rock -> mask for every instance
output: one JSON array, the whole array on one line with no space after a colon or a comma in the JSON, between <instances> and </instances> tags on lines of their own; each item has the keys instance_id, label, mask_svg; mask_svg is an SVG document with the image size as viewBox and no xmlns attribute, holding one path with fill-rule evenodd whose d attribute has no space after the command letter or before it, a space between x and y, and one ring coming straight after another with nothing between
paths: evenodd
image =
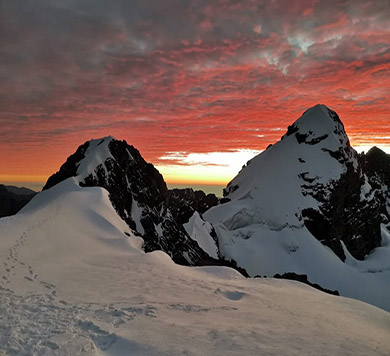
<instances>
[{"instance_id":1,"label":"rock","mask_svg":"<svg viewBox=\"0 0 390 356\"><path fill-rule=\"evenodd\" d=\"M371 183L375 181L382 182L389 188L390 186L390 154L386 154L385 152L378 148L374 146L363 156L363 163L365 168L365 172L370 179Z\"/></svg>"},{"instance_id":2,"label":"rock","mask_svg":"<svg viewBox=\"0 0 390 356\"><path fill-rule=\"evenodd\" d=\"M219 199L213 194L206 194L202 191L198 190L194 191L193 189L189 188L183 189L175 189L169 190L168 195L168 205L171 212L173 216L178 223L183 224L187 223L196 210L201 215L207 210L219 203Z\"/></svg>"},{"instance_id":3,"label":"rock","mask_svg":"<svg viewBox=\"0 0 390 356\"><path fill-rule=\"evenodd\" d=\"M303 274L298 274L293 272L289 272L281 275L279 274L274 275L273 278L280 279L294 280L308 285L323 292L334 295L339 295L339 292L336 290L331 290L324 288L319 285L315 283L310 283L312 282L308 281L307 275Z\"/></svg>"},{"instance_id":4,"label":"rock","mask_svg":"<svg viewBox=\"0 0 390 356\"><path fill-rule=\"evenodd\" d=\"M10 216L15 214L27 204L37 193L29 189L25 188L21 188L10 186L0 184L0 217Z\"/></svg>"},{"instance_id":5,"label":"rock","mask_svg":"<svg viewBox=\"0 0 390 356\"><path fill-rule=\"evenodd\" d=\"M48 189L54 185L70 177L78 177L80 186L92 187L97 186L105 188L109 193L110 199L119 216L124 220L135 233L144 239L144 251L149 252L155 250L163 250L177 263L187 265L196 265L199 260L207 260L208 256L186 233L181 223L176 221L169 208L169 192L162 176L154 166L144 160L137 149L132 146L128 145L126 141L119 141L109 137L101 140L93 140L82 145L67 160L61 167L59 171L48 179L44 189ZM95 157L106 156L103 161L95 161ZM87 171L80 172L79 167L88 167ZM96 162L92 166L87 164L89 161Z\"/></svg>"}]
</instances>

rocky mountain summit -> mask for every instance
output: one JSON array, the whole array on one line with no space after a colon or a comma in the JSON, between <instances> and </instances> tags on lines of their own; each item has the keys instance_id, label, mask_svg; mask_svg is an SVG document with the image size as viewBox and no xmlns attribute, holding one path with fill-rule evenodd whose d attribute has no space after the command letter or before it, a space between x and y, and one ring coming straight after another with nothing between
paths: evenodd
<instances>
[{"instance_id":1,"label":"rocky mountain summit","mask_svg":"<svg viewBox=\"0 0 390 356\"><path fill-rule=\"evenodd\" d=\"M37 193L34 191L27 188L19 188L19 187L0 184L0 217L8 216L16 214L19 210L29 202Z\"/></svg>"},{"instance_id":2,"label":"rocky mountain summit","mask_svg":"<svg viewBox=\"0 0 390 356\"><path fill-rule=\"evenodd\" d=\"M364 170L371 183L375 185L375 182L380 185L384 184L388 187L390 187L390 155L386 153L380 149L374 146L366 154L362 154L362 158L361 160L364 167Z\"/></svg>"},{"instance_id":3,"label":"rocky mountain summit","mask_svg":"<svg viewBox=\"0 0 390 356\"><path fill-rule=\"evenodd\" d=\"M111 137L107 137L102 139L89 141L80 146L75 153L70 156L57 173L50 177L43 189L47 189L70 177L77 177L80 185L88 187L97 186L105 188L109 193L110 199L119 216L126 222L133 232L144 238L144 251L162 250L170 255L175 262L187 265L196 265L200 261L208 260L209 256L188 235L181 224L177 222L173 216L169 207L170 194L162 176L154 166L143 159L138 150L124 141L120 141Z\"/></svg>"}]
</instances>

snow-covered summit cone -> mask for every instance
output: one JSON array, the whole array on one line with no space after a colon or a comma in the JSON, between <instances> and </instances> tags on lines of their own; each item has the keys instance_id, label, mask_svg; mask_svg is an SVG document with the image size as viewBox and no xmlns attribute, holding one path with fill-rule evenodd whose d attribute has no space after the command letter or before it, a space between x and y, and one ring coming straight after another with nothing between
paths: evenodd
<instances>
[{"instance_id":1,"label":"snow-covered summit cone","mask_svg":"<svg viewBox=\"0 0 390 356\"><path fill-rule=\"evenodd\" d=\"M381 223L388 223L389 216L381 195L377 192L373 192L359 163L358 153L351 147L343 125L336 113L323 105L316 105L305 112L288 130L281 140L248 162L239 173L228 185L224 192L230 202L213 208L205 214L206 219L214 223L222 223L224 229L234 231L246 227L259 225L270 231L295 230L308 229L313 236L329 247L344 261L345 255L341 241L355 258L362 259L374 248L381 244ZM250 235L245 235L243 239L250 239Z\"/></svg>"},{"instance_id":2,"label":"snow-covered summit cone","mask_svg":"<svg viewBox=\"0 0 390 356\"><path fill-rule=\"evenodd\" d=\"M168 200L168 190L163 178L155 167L144 160L137 149L123 141L116 140L112 137L105 138L87 141L76 150L61 167L59 171L50 177L43 189L48 189L60 182L70 177L74 177L80 186L97 186L105 188L109 193L110 199L119 216L126 222L133 231L144 239L144 251L162 250L169 254L176 263L195 265L201 260L208 258L207 254L188 235L181 224L176 222L167 206Z\"/></svg>"}]
</instances>

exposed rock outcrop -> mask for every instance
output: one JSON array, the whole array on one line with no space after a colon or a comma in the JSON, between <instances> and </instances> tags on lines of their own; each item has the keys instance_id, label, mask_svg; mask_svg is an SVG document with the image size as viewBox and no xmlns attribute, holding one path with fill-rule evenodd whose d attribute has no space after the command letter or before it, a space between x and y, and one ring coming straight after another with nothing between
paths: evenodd
<instances>
[{"instance_id":1,"label":"exposed rock outcrop","mask_svg":"<svg viewBox=\"0 0 390 356\"><path fill-rule=\"evenodd\" d=\"M187 188L183 189L175 189L169 190L169 197L168 204L172 214L175 217L176 221L182 224L187 223L195 211L202 214L209 209L219 203L219 199L213 194L208 194L206 195L203 191L197 190L194 191L192 188Z\"/></svg>"},{"instance_id":2,"label":"exposed rock outcrop","mask_svg":"<svg viewBox=\"0 0 390 356\"><path fill-rule=\"evenodd\" d=\"M284 279L297 281L308 285L323 292L334 295L339 295L339 292L336 290L331 290L324 288L319 285L315 283L312 283L308 280L307 275L294 273L295 272L289 272L281 275L279 274L274 275L273 278L280 279Z\"/></svg>"}]
</instances>

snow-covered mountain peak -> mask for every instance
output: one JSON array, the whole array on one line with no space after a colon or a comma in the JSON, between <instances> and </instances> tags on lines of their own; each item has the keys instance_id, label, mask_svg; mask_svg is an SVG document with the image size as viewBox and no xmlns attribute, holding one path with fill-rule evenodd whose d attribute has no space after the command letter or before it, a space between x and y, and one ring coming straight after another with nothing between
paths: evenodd
<instances>
[{"instance_id":1,"label":"snow-covered mountain peak","mask_svg":"<svg viewBox=\"0 0 390 356\"><path fill-rule=\"evenodd\" d=\"M101 165L104 166L103 164L108 158L114 159L110 151L109 146L112 141L116 141L115 137L109 136L103 138L97 139L92 139L86 142L87 146L84 152L84 157L78 162L77 169L77 175L80 181L84 181L85 178L91 174L95 174L96 168Z\"/></svg>"},{"instance_id":2,"label":"snow-covered mountain peak","mask_svg":"<svg viewBox=\"0 0 390 356\"><path fill-rule=\"evenodd\" d=\"M329 132L337 126L342 125L342 124L337 114L326 106L322 104L318 104L306 110L302 115L296 122L296 126L298 126L300 130L313 131L318 134L325 134L327 130Z\"/></svg>"},{"instance_id":3,"label":"snow-covered mountain peak","mask_svg":"<svg viewBox=\"0 0 390 356\"><path fill-rule=\"evenodd\" d=\"M350 145L342 123L337 114L324 105L319 104L304 112L302 116L289 126L287 131L280 141L271 146L267 150L250 160L237 176L231 181L225 191L225 195L231 199L242 198L250 192L252 198L259 193L262 197L265 191L272 199L276 194L282 195L284 200L291 200L295 202L302 200L302 196L308 201L307 194L302 195L301 189L292 189L293 186L299 187L306 184L319 184L326 185L337 179L350 167L357 168L357 153ZM283 216L296 215L297 211L291 212L285 205L282 209L288 209ZM297 197L295 191L300 191Z\"/></svg>"},{"instance_id":4,"label":"snow-covered mountain peak","mask_svg":"<svg viewBox=\"0 0 390 356\"><path fill-rule=\"evenodd\" d=\"M128 144L125 140L121 141L109 136L104 138L91 140L78 147L75 153L71 155L61 167L59 171L50 177L45 185L44 190L48 189L71 177L82 187L101 187L107 189L111 201L118 214L128 225L134 233L144 239L144 250L148 252L160 249L170 254L173 260L178 263L191 265L208 258L208 256L195 241L191 240L181 224L177 223L168 206L169 196L168 189L162 176L152 164L146 162L136 148Z\"/></svg>"},{"instance_id":5,"label":"snow-covered mountain peak","mask_svg":"<svg viewBox=\"0 0 390 356\"><path fill-rule=\"evenodd\" d=\"M302 116L298 119L289 127L287 133L281 138L283 139L289 136L294 136L298 143L302 143L308 145L315 145L319 144L323 148L334 151L341 149L349 148L350 144L343 125L336 112L321 104L317 104L317 105L305 111Z\"/></svg>"},{"instance_id":6,"label":"snow-covered mountain peak","mask_svg":"<svg viewBox=\"0 0 390 356\"><path fill-rule=\"evenodd\" d=\"M365 255L380 244L381 238L379 227L382 221L386 223L386 211L382 203L384 199L378 189L377 203L373 206L367 202L371 193L376 194L366 181L357 153L350 145L342 123L336 113L323 105L317 105L307 111L289 127L282 139L249 161L225 189L224 193L227 203L212 208L204 214L205 219L213 224L219 234L219 245L223 256L234 259L239 262L243 257L236 254L237 250L227 246L251 246L259 243L263 249L263 243L269 243L270 236L280 236L288 255L287 259L293 258L288 254L301 244L294 236L311 235L330 248L343 260L345 256L340 240L341 239L355 258L364 259ZM243 267L253 274L262 273L258 260L261 255L255 255L252 263L245 252ZM360 223L358 221L370 221L370 226ZM284 271L272 269L272 273L279 273Z\"/></svg>"},{"instance_id":7,"label":"snow-covered mountain peak","mask_svg":"<svg viewBox=\"0 0 390 356\"><path fill-rule=\"evenodd\" d=\"M79 146L74 154L72 154L61 167L57 173L50 177L44 188L47 189L69 177L74 177L78 181L80 185L91 185L85 181L88 180L96 180L98 175L103 175L106 180L110 174L109 170L118 159L113 153L113 151L118 151L118 145L122 147L119 150L121 153L120 155L123 160L125 155L128 160L134 159L130 151L132 150L137 151L138 156L140 156L138 151L134 147L130 146L124 141L117 140L112 136L107 136L96 139L92 139Z\"/></svg>"}]
</instances>

